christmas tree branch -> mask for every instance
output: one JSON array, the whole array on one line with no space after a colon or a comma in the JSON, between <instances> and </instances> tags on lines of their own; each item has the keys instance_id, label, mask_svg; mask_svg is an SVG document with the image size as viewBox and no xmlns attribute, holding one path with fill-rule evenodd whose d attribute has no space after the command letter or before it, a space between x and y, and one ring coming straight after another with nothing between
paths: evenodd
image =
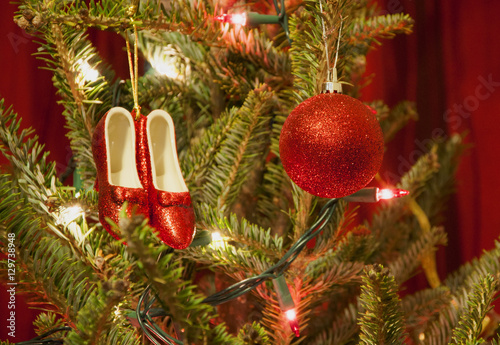
<instances>
[{"instance_id":1,"label":"christmas tree branch","mask_svg":"<svg viewBox=\"0 0 500 345\"><path fill-rule=\"evenodd\" d=\"M329 290L333 286L340 286L350 284L357 284L361 283L361 274L366 264L359 262L344 262L332 252L331 255L326 255L319 258L308 264L305 271L305 275L313 281L319 280L323 282L322 284L328 287Z\"/></svg>"},{"instance_id":2,"label":"christmas tree branch","mask_svg":"<svg viewBox=\"0 0 500 345\"><path fill-rule=\"evenodd\" d=\"M487 272L495 276L500 273L500 242L497 240L493 249L484 252L482 256L478 259L473 260L460 267L459 269L448 276L444 282L444 285L448 286L453 293L457 292L463 289L469 290L483 278L484 272Z\"/></svg>"},{"instance_id":3,"label":"christmas tree branch","mask_svg":"<svg viewBox=\"0 0 500 345\"><path fill-rule=\"evenodd\" d=\"M413 216L409 217L408 206L409 199L404 199L394 200L390 203L385 203L379 208L379 212L373 217L370 227L373 233L380 245L374 254L383 253L386 257L390 257L390 253L401 250L406 242L401 239L407 238L411 232L420 232L420 228L413 225ZM402 177L398 187L410 191L411 195L416 198L422 193L426 184L439 170L438 156L436 153L438 146L434 145L430 152L421 156L408 172ZM404 219L404 224L400 221Z\"/></svg>"},{"instance_id":4,"label":"christmas tree branch","mask_svg":"<svg viewBox=\"0 0 500 345\"><path fill-rule=\"evenodd\" d=\"M9 150L3 147L3 154L19 167L20 175L16 177L21 188L24 183L28 183L29 188L24 188L26 196L12 193L11 179L3 188L0 198L2 221L8 225L5 231L15 233L18 241L29 244L19 254L19 271L23 273L23 278L30 284L23 284L27 291L39 295L37 303L45 308L52 305L71 327L77 327L78 314L87 304L96 287L95 283L96 277L93 271L92 256L87 256L93 249L87 247L90 243L77 240L78 236L65 229L64 234L55 222L57 217L48 208L49 199L60 195L61 191L56 190L53 165L46 166L45 156L39 157L39 151L35 138L25 138L32 132L28 129L18 134L19 124L14 113L9 110L0 117L0 138L18 146ZM50 189L46 189L44 179L52 180ZM40 177L33 178L29 175L40 172ZM83 231L79 225L77 230L72 231ZM24 169L27 164L31 169ZM58 237L49 233L54 232ZM32 186L39 186L35 190ZM95 307L88 307L95 311Z\"/></svg>"},{"instance_id":5,"label":"christmas tree branch","mask_svg":"<svg viewBox=\"0 0 500 345\"><path fill-rule=\"evenodd\" d=\"M187 7L180 1L171 1L169 11L152 4L141 2L139 8L133 6L126 0L116 0L91 1L77 0L70 4L54 2L49 10L35 1L25 0L20 8L22 12L17 15L16 20L19 26L28 31L34 31L52 25L65 25L78 28L78 29L92 27L102 30L113 30L119 32L132 29L134 25L140 30L179 32L190 36L195 40L202 41L214 35L214 25L210 25L214 20L212 15L213 9L208 7L202 2L190 3Z\"/></svg>"},{"instance_id":6,"label":"christmas tree branch","mask_svg":"<svg viewBox=\"0 0 500 345\"><path fill-rule=\"evenodd\" d=\"M332 249L336 247L346 229L349 229L356 216L357 207L348 208L348 203L341 199L337 202L337 207L334 215L329 223L323 230L321 234L317 236L316 244L314 248L315 252L318 256L328 255Z\"/></svg>"},{"instance_id":7,"label":"christmas tree branch","mask_svg":"<svg viewBox=\"0 0 500 345\"><path fill-rule=\"evenodd\" d=\"M500 273L500 243L496 242L495 248L484 253L482 257L464 265L457 271L451 274L444 282L444 286L448 287L451 293L451 299L449 304L445 307L439 309L439 312L434 322L430 322L426 324L426 328L422 331L425 335L426 339L444 339L451 340L453 332L459 321L460 315L463 315L464 309L467 308L468 295L473 296L478 287L484 285L485 274L495 276Z\"/></svg>"},{"instance_id":8,"label":"christmas tree branch","mask_svg":"<svg viewBox=\"0 0 500 345\"><path fill-rule=\"evenodd\" d=\"M260 216L258 221L261 226L271 228L273 233L281 236L285 233L289 226L290 222L289 216L281 210L289 209L288 197L291 198L290 185L289 179L284 171L282 164L278 161L276 157L266 162L258 195L258 199L256 205L257 214ZM272 137L271 142L276 138Z\"/></svg>"},{"instance_id":9,"label":"christmas tree branch","mask_svg":"<svg viewBox=\"0 0 500 345\"><path fill-rule=\"evenodd\" d=\"M290 17L289 22L291 28L297 28L290 31L290 36L294 43L290 49L291 65L291 69L294 80L293 91L290 91L290 98L295 100L296 105L297 104L317 94L318 88L318 81L320 66L320 61L324 61L322 46L322 33L320 27L313 22L309 14L301 12L295 16Z\"/></svg>"},{"instance_id":10,"label":"christmas tree branch","mask_svg":"<svg viewBox=\"0 0 500 345\"><path fill-rule=\"evenodd\" d=\"M449 306L452 298L449 288L442 287L429 289L419 291L412 295L405 296L402 301L405 317L407 330L414 342L421 341L421 336L426 328L437 320L440 310Z\"/></svg>"},{"instance_id":11,"label":"christmas tree branch","mask_svg":"<svg viewBox=\"0 0 500 345\"><path fill-rule=\"evenodd\" d=\"M14 166L14 185L18 186L21 192L21 197L24 201L37 215L44 226L45 231L50 232L62 239L81 260L88 260L84 252L82 239L85 234L81 232L81 227L73 231L62 224L60 217L49 205L62 194L58 189L59 183L55 175L55 163L46 163L47 152L43 153L43 146L39 145L36 136L30 136L34 132L30 129L24 129L20 131L20 121L10 107L6 111L1 100L0 105L0 150L3 154Z\"/></svg>"},{"instance_id":12,"label":"christmas tree branch","mask_svg":"<svg viewBox=\"0 0 500 345\"><path fill-rule=\"evenodd\" d=\"M268 334L265 328L258 322L254 322L251 324L245 324L240 330L238 334L238 342L231 343L239 345L256 343L263 344L270 344L271 342Z\"/></svg>"},{"instance_id":13,"label":"christmas tree branch","mask_svg":"<svg viewBox=\"0 0 500 345\"><path fill-rule=\"evenodd\" d=\"M391 109L381 101L375 101L367 104L377 112L376 115L380 123L384 136L384 141L386 144L394 138L395 134L411 120L418 120L418 115L416 111L416 106L414 102L404 101L401 102Z\"/></svg>"},{"instance_id":14,"label":"christmas tree branch","mask_svg":"<svg viewBox=\"0 0 500 345\"><path fill-rule=\"evenodd\" d=\"M430 220L431 224L439 224L442 220L442 214L448 204L448 200L450 196L455 190L456 181L454 177L459 163L459 158L467 147L463 142L463 135L455 134L445 141L440 138L436 140L439 144L436 152L438 156L439 164L439 170L432 177L426 185L422 193L415 199L425 212Z\"/></svg>"},{"instance_id":15,"label":"christmas tree branch","mask_svg":"<svg viewBox=\"0 0 500 345\"><path fill-rule=\"evenodd\" d=\"M212 231L218 231L224 236L230 237L232 241L244 246L246 251L261 253L271 259L278 259L282 257L284 253L283 248L283 238L272 234L271 229L266 230L248 222L244 219L239 220L233 213L228 218L219 210L213 208L206 204L201 204L199 209L202 214L198 217L200 224L200 228Z\"/></svg>"},{"instance_id":16,"label":"christmas tree branch","mask_svg":"<svg viewBox=\"0 0 500 345\"><path fill-rule=\"evenodd\" d=\"M397 292L397 285L393 277L386 268L377 265L371 269L367 269L363 278L364 283L360 297L361 304L364 310L360 315L358 322L361 328L360 339L360 344L385 345L392 345L403 344L405 339L404 328L404 318Z\"/></svg>"},{"instance_id":17,"label":"christmas tree branch","mask_svg":"<svg viewBox=\"0 0 500 345\"><path fill-rule=\"evenodd\" d=\"M14 113L11 107L5 108L3 98L0 101L0 150L5 157L11 162L14 168L14 174L16 178L16 184L21 189L23 197L32 203L33 209L40 214L48 214L49 210L45 203L47 202L49 197L55 193L56 189L55 167L55 163L46 164L46 158L48 154L43 152L44 146L37 143L37 136L32 135L34 131L31 128L20 130L21 121L17 119L17 114Z\"/></svg>"},{"instance_id":18,"label":"christmas tree branch","mask_svg":"<svg viewBox=\"0 0 500 345\"><path fill-rule=\"evenodd\" d=\"M372 261L372 256L378 251L380 244L377 238L365 226L361 225L351 230L335 244L335 256L344 261L371 263Z\"/></svg>"},{"instance_id":19,"label":"christmas tree branch","mask_svg":"<svg viewBox=\"0 0 500 345\"><path fill-rule=\"evenodd\" d=\"M221 151L223 145L233 125L237 118L238 113L236 108L232 108L226 112L209 127L203 133L197 141L189 149L184 165L184 171L187 171L186 176L186 180L192 184L196 184L196 188L192 191L193 199L203 198L203 190L198 188L204 185L208 170L214 164L217 153Z\"/></svg>"},{"instance_id":20,"label":"christmas tree branch","mask_svg":"<svg viewBox=\"0 0 500 345\"><path fill-rule=\"evenodd\" d=\"M144 344L139 337L136 329L130 325L129 320L122 316L120 316L118 320L114 320L115 324L119 319L120 323L116 326L117 325L113 324L108 332L102 336L102 344L109 344L132 345L139 345Z\"/></svg>"},{"instance_id":21,"label":"christmas tree branch","mask_svg":"<svg viewBox=\"0 0 500 345\"><path fill-rule=\"evenodd\" d=\"M280 88L291 86L292 81L290 71L291 69L289 55L283 51L275 47L270 39L263 33L255 29L246 31L241 28L226 27L221 30L221 35L218 41L218 47L226 49L228 53L237 54L242 58L246 60L252 65L258 68L262 68L264 71L272 76L273 82L266 80L265 82L275 87L273 89L279 91Z\"/></svg>"},{"instance_id":22,"label":"christmas tree branch","mask_svg":"<svg viewBox=\"0 0 500 345\"><path fill-rule=\"evenodd\" d=\"M258 214L262 215L264 221L260 221L261 226L270 226L276 234L284 235L290 226L290 217L282 210L289 210L292 199L292 189L289 178L286 174L279 158L279 140L282 127L288 115L288 113L295 103L289 97L290 92L286 91L277 93L278 104L281 106L274 112L274 116L272 122L270 146L270 152L265 164L264 171L262 177L260 193L258 193L256 207Z\"/></svg>"},{"instance_id":23,"label":"christmas tree branch","mask_svg":"<svg viewBox=\"0 0 500 345\"><path fill-rule=\"evenodd\" d=\"M293 190L292 194L295 208L295 213L292 218L294 224L292 236L293 241L295 242L308 230L309 226L309 218L313 211L316 205L317 199L315 196L304 191L294 184L293 185Z\"/></svg>"},{"instance_id":24,"label":"christmas tree branch","mask_svg":"<svg viewBox=\"0 0 500 345\"><path fill-rule=\"evenodd\" d=\"M159 302L170 317L185 329L184 335L187 342L207 341L212 331L209 327L209 319L215 315L212 307L201 302L205 299L194 291L195 287L190 281L182 279L182 267L180 261L174 261L172 254L165 254L169 249L164 245L159 245L157 239L151 234L152 229L148 227L146 222L142 216L133 216L127 219L123 213L120 222L120 227L125 236L129 250L138 260L137 265L146 275L158 298Z\"/></svg>"},{"instance_id":25,"label":"christmas tree branch","mask_svg":"<svg viewBox=\"0 0 500 345\"><path fill-rule=\"evenodd\" d=\"M223 244L211 247L206 247L201 250L186 250L182 257L193 259L201 264L206 265L210 268L217 267L236 280L242 280L253 276L257 276L271 267L273 263L264 255L258 252L254 253L250 251L242 251L239 247L228 244Z\"/></svg>"},{"instance_id":26,"label":"christmas tree branch","mask_svg":"<svg viewBox=\"0 0 500 345\"><path fill-rule=\"evenodd\" d=\"M422 252L420 259L423 268L428 282L429 282L430 286L435 288L441 285L439 276L437 272L436 261L436 256L433 249ZM412 198L409 202L409 207L414 215L424 236L431 231L431 225L429 220L427 216L418 203Z\"/></svg>"},{"instance_id":27,"label":"christmas tree branch","mask_svg":"<svg viewBox=\"0 0 500 345\"><path fill-rule=\"evenodd\" d=\"M62 27L54 24L50 30L44 31L44 36L47 42L41 44L43 48L42 52L37 55L48 64L46 68L54 73L54 84L58 90L58 94L63 98L62 103L65 107L64 114L69 130L68 137L70 138L72 151L75 155L79 170L85 186L89 186L95 177L95 167L91 151L91 138L94 126L102 115L112 106L112 92L107 81L113 79L114 73L103 66L96 53L95 49L87 39L84 33L73 28ZM98 76L97 66L99 65L102 76ZM92 71L97 74L94 78L89 75Z\"/></svg>"},{"instance_id":28,"label":"christmas tree branch","mask_svg":"<svg viewBox=\"0 0 500 345\"><path fill-rule=\"evenodd\" d=\"M404 252L398 256L396 260L389 263L388 266L390 270L394 275L398 284L401 284L411 277L416 269L420 266L420 262L416 258L422 259L430 254L434 255L437 245L447 245L447 237L446 233L442 227L433 227L419 237L416 241L412 242Z\"/></svg>"},{"instance_id":29,"label":"christmas tree branch","mask_svg":"<svg viewBox=\"0 0 500 345\"><path fill-rule=\"evenodd\" d=\"M319 332L315 332L316 335L309 344L316 345L330 344L341 345L345 345L352 344L353 339L357 339L358 337L359 327L357 323L358 309L355 305L349 304L346 308L337 313L333 322L323 325L323 330Z\"/></svg>"},{"instance_id":30,"label":"christmas tree branch","mask_svg":"<svg viewBox=\"0 0 500 345\"><path fill-rule=\"evenodd\" d=\"M220 149L214 159L216 164L207 171L207 182L204 187L206 191L204 197L205 202L210 203L216 202L218 208L229 212L230 208L247 177L249 171L253 165L255 160L262 160L263 145L266 145L265 134L270 121L270 109L274 101L272 92L266 91L267 87L263 86L249 94L244 104L238 111L238 115Z\"/></svg>"},{"instance_id":31,"label":"christmas tree branch","mask_svg":"<svg viewBox=\"0 0 500 345\"><path fill-rule=\"evenodd\" d=\"M272 340L272 344L281 345L290 344L295 337L288 324L283 312L279 306L277 297L274 291L272 292L268 288L266 292L261 292L260 296L265 298L265 306L262 318L262 323L267 329L268 335ZM300 277L296 277L292 282L288 284L292 298L295 304L297 319L303 339L305 340L304 334L308 326L312 310L310 308L315 297L314 293L317 289L317 286L309 285L307 281L303 281Z\"/></svg>"},{"instance_id":32,"label":"christmas tree branch","mask_svg":"<svg viewBox=\"0 0 500 345\"><path fill-rule=\"evenodd\" d=\"M60 59L60 63L64 74L64 78L67 82L73 98L77 108L82 106L83 102L86 98L82 88L77 86L76 77L75 72L73 67L74 63L74 56L71 56L62 33L61 28L57 25L52 24L49 31L53 34L53 40ZM87 124L87 129L90 129Z\"/></svg>"},{"instance_id":33,"label":"christmas tree branch","mask_svg":"<svg viewBox=\"0 0 500 345\"><path fill-rule=\"evenodd\" d=\"M436 314L432 315L432 318L423 324L419 331L419 338L429 339L428 343L436 342L436 339L448 344L451 339L453 329L458 323L459 318L462 311L461 303L466 303L466 295L462 294L461 296L452 295L448 304L442 305Z\"/></svg>"},{"instance_id":34,"label":"christmas tree branch","mask_svg":"<svg viewBox=\"0 0 500 345\"><path fill-rule=\"evenodd\" d=\"M8 202L12 190L4 185L0 190L0 205L2 209L0 221L7 224L6 232L15 234L16 242L29 244L17 253L18 265L25 266L23 278L28 279L35 289L33 292L39 295L43 295L48 303L56 308L57 312L64 317L67 322L74 325L79 310L86 302L89 296L95 288L94 277L91 270L67 247L61 244L61 239L47 233L40 218L32 209L29 203L23 202L24 205L20 207L18 203L12 203Z\"/></svg>"},{"instance_id":35,"label":"christmas tree branch","mask_svg":"<svg viewBox=\"0 0 500 345\"><path fill-rule=\"evenodd\" d=\"M68 334L65 339L69 343L76 345L96 344L103 336L109 332L111 325L109 321L115 308L127 292L127 281L112 278L102 284L98 284L97 288L91 293L85 305L79 310L75 329Z\"/></svg>"},{"instance_id":36,"label":"christmas tree branch","mask_svg":"<svg viewBox=\"0 0 500 345\"><path fill-rule=\"evenodd\" d=\"M369 18L361 17L354 19L351 27L347 31L349 45L354 46L362 45L369 46L374 42L379 44L378 39L392 38L397 34L407 34L411 33L413 25L413 21L409 15L397 13L395 14L391 14Z\"/></svg>"}]
</instances>

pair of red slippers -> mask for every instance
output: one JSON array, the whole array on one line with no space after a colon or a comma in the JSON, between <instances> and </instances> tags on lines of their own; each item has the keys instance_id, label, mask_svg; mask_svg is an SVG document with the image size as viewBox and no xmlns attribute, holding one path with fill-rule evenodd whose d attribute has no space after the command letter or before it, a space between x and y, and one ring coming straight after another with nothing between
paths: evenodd
<instances>
[{"instance_id":1,"label":"pair of red slippers","mask_svg":"<svg viewBox=\"0 0 500 345\"><path fill-rule=\"evenodd\" d=\"M124 202L128 202L127 212L129 216L133 209L149 218L150 225L155 228L161 240L170 247L177 249L183 249L189 246L192 241L195 230L195 219L189 192L181 173L176 150L174 124L169 114L162 110L154 110L147 116L140 115L136 120L134 111L131 113L122 107L114 107L107 112L99 122L94 131L92 141L92 149L97 171L96 189L99 193L98 205L100 221L106 230L115 238L120 239L105 219L108 218L117 224Z\"/></svg>"}]
</instances>

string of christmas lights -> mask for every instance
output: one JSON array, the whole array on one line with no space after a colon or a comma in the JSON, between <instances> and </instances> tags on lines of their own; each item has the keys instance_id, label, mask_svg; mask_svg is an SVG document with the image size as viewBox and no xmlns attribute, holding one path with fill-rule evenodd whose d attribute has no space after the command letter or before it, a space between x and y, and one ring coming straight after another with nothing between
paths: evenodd
<instances>
[{"instance_id":1,"label":"string of christmas lights","mask_svg":"<svg viewBox=\"0 0 500 345\"><path fill-rule=\"evenodd\" d=\"M283 274L290 265L298 256L305 247L307 243L321 232L331 219L334 213L339 199L331 199L322 208L316 221L287 252L278 262L259 275L244 280L237 283L206 298L203 302L215 306L225 303L241 296L251 291L268 279L272 279L276 290L280 307L285 314L292 330L297 337L300 335L294 303L285 280ZM153 314L157 316L168 316L162 309L150 309L157 298L153 297L149 298L150 292L149 285L140 297L135 316L148 339L156 345L163 345L153 338L154 335L165 344L170 345L182 345L182 342L168 335L155 324L152 318ZM144 309L140 308L144 305Z\"/></svg>"},{"instance_id":2,"label":"string of christmas lights","mask_svg":"<svg viewBox=\"0 0 500 345\"><path fill-rule=\"evenodd\" d=\"M270 278L274 285L280 307L288 321L292 330L297 337L300 335L298 322L293 300L283 274L291 264L300 254L308 242L321 233L333 216L339 199L330 199L321 209L315 222L284 255L278 262L259 275L238 282L206 298L202 302L215 306L222 304L237 298L249 292ZM154 322L153 318L169 316L167 312L161 308L152 308L157 298L151 294L151 287L147 286L139 299L136 310L129 310L126 314L127 318L137 320L145 336L155 345L184 345L182 341L172 337L164 331ZM381 189L373 187L361 189L357 192L341 199L351 202L375 202L405 196L410 192L400 189ZM62 338L47 338L51 335L60 332L70 331L72 327L61 327L52 330L29 341L17 343L17 345L58 345L63 343ZM162 253L158 259L172 251L172 249Z\"/></svg>"},{"instance_id":3,"label":"string of christmas lights","mask_svg":"<svg viewBox=\"0 0 500 345\"><path fill-rule=\"evenodd\" d=\"M293 261L297 258L308 242L318 235L330 221L335 211L339 199L331 199L322 208L316 221L287 252L277 263L259 275L238 282L206 298L203 302L216 306L228 302L249 292L267 280L272 279L281 309L289 323L292 330L296 336L300 336L295 306L283 274ZM149 299L150 289L149 286L141 296L134 318L138 319L144 334L156 345L163 345L152 339L153 335L168 345L182 345L182 342L168 335L154 323L153 316L168 316L163 309L151 309L156 297ZM365 188L343 199L352 202L376 202L404 196L410 192L400 189L381 189L375 188ZM145 309L140 309L144 303Z\"/></svg>"}]
</instances>

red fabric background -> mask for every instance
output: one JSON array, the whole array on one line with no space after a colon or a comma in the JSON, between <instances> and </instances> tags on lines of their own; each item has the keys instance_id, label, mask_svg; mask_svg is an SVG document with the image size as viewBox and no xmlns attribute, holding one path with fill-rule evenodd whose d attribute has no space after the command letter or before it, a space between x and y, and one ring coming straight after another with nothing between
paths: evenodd
<instances>
[{"instance_id":1,"label":"red fabric background","mask_svg":"<svg viewBox=\"0 0 500 345\"><path fill-rule=\"evenodd\" d=\"M408 36L399 36L391 41L384 41L383 46L370 53L368 61L368 73L376 73L374 81L363 93L363 100L382 99L392 105L403 99L416 101L420 120L401 131L385 155L383 170L398 173L404 165L403 161L413 162L416 153L421 151L419 143L423 143L436 132L442 132L447 136L455 132L468 131L467 141L473 145L463 157L457 176L457 193L448 206L448 217L446 227L449 237L449 247L440 251L440 270L442 275L494 246L494 241L500 233L500 219L497 214L499 210L496 200L500 192L500 187L496 180L500 163L500 146L497 140L500 114L500 66L498 59L500 52L500 41L496 38L500 28L500 23L494 15L500 8L500 3L444 0L438 1L387 0L377 2L390 13L402 12L409 13L415 20L414 33ZM484 81L490 80L489 87L484 86Z\"/></svg>"},{"instance_id":2,"label":"red fabric background","mask_svg":"<svg viewBox=\"0 0 500 345\"><path fill-rule=\"evenodd\" d=\"M393 40L385 40L382 45L369 54L366 74L376 73L372 84L362 92L362 100L384 99L391 106L404 99L416 101L421 120L409 125L398 134L386 153L382 171L400 175L400 171L405 170L405 161L412 162L420 150L419 145L439 130L448 135L454 132L469 131L468 140L474 145L463 158L457 178L458 192L448 206L447 230L449 234L449 246L438 251L439 269L442 276L481 253L483 249L491 249L499 233L500 221L497 197L500 193L500 185L496 182L500 156L497 138L500 114L500 42L497 38L500 28L500 21L496 18L500 12L500 2L479 2L471 0L386 0L377 2L386 13L408 12L416 21L414 33L408 36L399 36ZM59 171L65 170L70 156L69 144L64 134L64 123L51 80L51 73L37 68L42 64L30 55L38 48L12 21L15 5L4 3L0 15L0 96L22 116L24 126L33 126L51 154L51 158L57 162ZM127 69L125 56L122 51L123 41L110 33L98 33L93 35L102 56L126 79ZM30 325L34 313L24 307L18 296L16 302L17 313L16 332L15 342L29 339L33 336ZM8 297L4 286L0 286L0 339L7 339L6 321ZM490 80L490 85L486 88L480 80Z\"/></svg>"}]
</instances>

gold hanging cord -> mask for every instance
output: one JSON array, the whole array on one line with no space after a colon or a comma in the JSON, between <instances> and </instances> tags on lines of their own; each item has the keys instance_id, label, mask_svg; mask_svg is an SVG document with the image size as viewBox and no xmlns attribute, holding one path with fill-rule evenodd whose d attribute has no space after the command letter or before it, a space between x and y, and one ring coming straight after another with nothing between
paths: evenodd
<instances>
[{"instance_id":1,"label":"gold hanging cord","mask_svg":"<svg viewBox=\"0 0 500 345\"><path fill-rule=\"evenodd\" d=\"M133 24L134 34L134 59L132 62L132 55L128 38L126 40L126 44L128 59L130 74L132 91L134 103L134 109L136 113L136 120L138 120L140 116L140 107L138 101L138 39L137 28L135 24Z\"/></svg>"}]
</instances>

